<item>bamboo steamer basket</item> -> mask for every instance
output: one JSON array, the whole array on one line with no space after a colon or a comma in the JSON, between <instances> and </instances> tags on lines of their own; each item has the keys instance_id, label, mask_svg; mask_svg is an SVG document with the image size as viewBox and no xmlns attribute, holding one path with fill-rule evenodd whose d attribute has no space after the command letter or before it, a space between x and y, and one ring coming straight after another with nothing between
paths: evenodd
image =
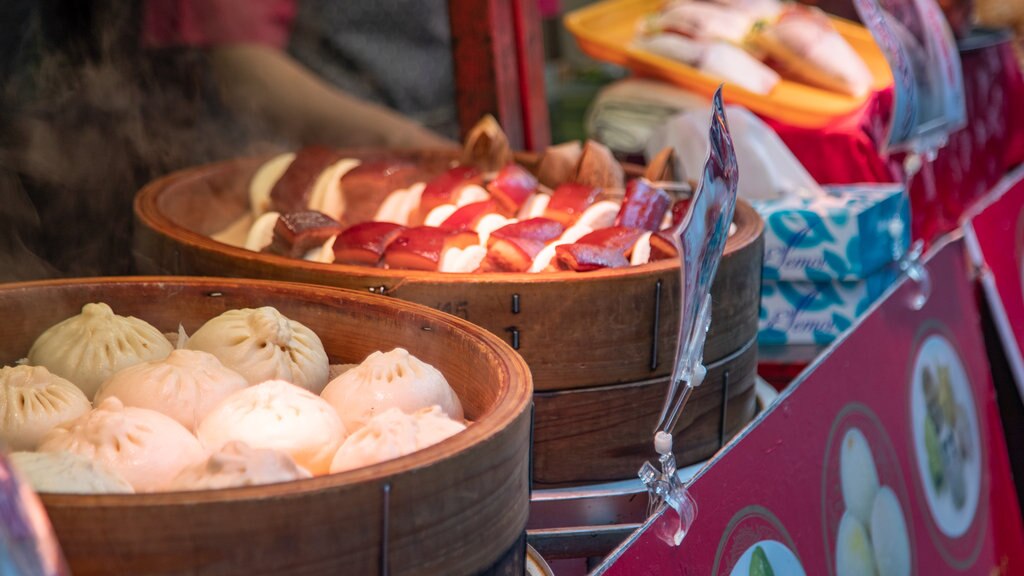
<instances>
[{"instance_id":1,"label":"bamboo steamer basket","mask_svg":"<svg viewBox=\"0 0 1024 576\"><path fill-rule=\"evenodd\" d=\"M270 305L317 332L333 364L357 362L373 351L402 346L441 370L461 398L468 419L474 422L468 429L426 450L370 467L294 482L226 490L122 495L41 495L59 540L74 574L443 574L522 573L524 532L528 512L531 380L527 366L505 343L475 325L415 304L333 288L267 281L176 277L142 277L32 282L0 286L0 311L7 327L0 348L0 359L9 365L25 355L35 338L51 325L77 313L86 302L107 302L118 314L139 316L165 332L177 331L179 321L189 333L225 310Z\"/></svg>"},{"instance_id":2,"label":"bamboo steamer basket","mask_svg":"<svg viewBox=\"0 0 1024 576\"><path fill-rule=\"evenodd\" d=\"M448 274L309 262L240 249L210 238L248 212L248 180L266 158L246 158L201 166L168 175L145 186L135 198L134 256L137 267L144 273L261 277L329 285L383 294L423 304L477 323L513 346L529 364L537 392L536 421L555 423L538 429L534 438L539 448L533 478L540 485L627 478L648 454L656 413L620 413L604 424L609 430L629 419L628 434L644 433L619 442L619 449L603 449L603 458L546 457L543 451L553 431L567 438L589 434L601 427L598 416L562 411L571 401L560 394L575 391L608 399L623 390L645 385L649 403L657 393L657 381L668 378L675 347L679 309L678 263L663 261L641 266L584 273L518 274ZM738 231L730 238L712 290L713 318L705 349L706 364L737 357L737 351L756 347L764 223L747 203L739 201L734 220ZM721 445L718 427L684 419L677 430L683 465L708 458ZM739 374L733 368L728 398L741 399L737 409L730 408L730 430L737 430L754 417L753 382L756 359L743 364L748 373ZM427 172L442 172L455 157L448 152L351 150L344 155L365 160L400 159L416 162ZM706 393L695 399L687 410L712 413L722 408L722 378L709 377L704 386ZM536 167L537 156L519 153L516 160L529 169ZM378 204L382 198L348 198L347 205ZM597 437L582 438L583 446L599 446ZM644 446L641 453L626 451L621 442L632 447ZM627 174L638 175L639 167L626 165ZM610 467L608 458L622 460ZM619 472L632 468L624 477Z\"/></svg>"}]
</instances>

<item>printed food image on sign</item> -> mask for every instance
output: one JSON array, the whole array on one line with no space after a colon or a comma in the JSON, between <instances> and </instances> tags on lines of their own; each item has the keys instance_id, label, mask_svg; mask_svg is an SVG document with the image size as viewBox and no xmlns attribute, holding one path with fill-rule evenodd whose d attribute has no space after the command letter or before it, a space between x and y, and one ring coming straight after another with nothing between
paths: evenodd
<instances>
[{"instance_id":1,"label":"printed food image on sign","mask_svg":"<svg viewBox=\"0 0 1024 576\"><path fill-rule=\"evenodd\" d=\"M783 543L773 540L764 540L747 549L730 572L730 576L804 576L805 572L800 562L792 551Z\"/></svg>"},{"instance_id":2,"label":"printed food image on sign","mask_svg":"<svg viewBox=\"0 0 1024 576\"><path fill-rule=\"evenodd\" d=\"M913 573L914 557L905 509L908 501L895 451L876 416L863 405L851 404L842 411L833 426L825 462L824 501L824 517L828 550L831 554L830 571L836 576L908 576Z\"/></svg>"},{"instance_id":3,"label":"printed food image on sign","mask_svg":"<svg viewBox=\"0 0 1024 576\"><path fill-rule=\"evenodd\" d=\"M772 511L760 505L750 505L736 512L730 521L720 540L711 574L715 576L805 576L805 571L797 553L795 544L786 529Z\"/></svg>"},{"instance_id":4,"label":"printed food image on sign","mask_svg":"<svg viewBox=\"0 0 1024 576\"><path fill-rule=\"evenodd\" d=\"M914 443L918 470L929 509L940 531L949 538L956 538L965 534L973 522L979 501L981 478L980 436L978 420L969 381L959 356L949 341L943 335L931 334L922 343L914 369L911 403Z\"/></svg>"}]
</instances>

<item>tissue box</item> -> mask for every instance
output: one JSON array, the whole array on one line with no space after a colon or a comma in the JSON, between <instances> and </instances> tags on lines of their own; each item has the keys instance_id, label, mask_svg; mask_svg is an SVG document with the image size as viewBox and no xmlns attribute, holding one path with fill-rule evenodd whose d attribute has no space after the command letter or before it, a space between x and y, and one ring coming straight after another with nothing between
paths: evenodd
<instances>
[{"instance_id":1,"label":"tissue box","mask_svg":"<svg viewBox=\"0 0 1024 576\"><path fill-rule=\"evenodd\" d=\"M899 269L894 265L890 265L864 279L852 281L798 282L763 279L758 341L759 345L811 344L828 344L851 325L899 277Z\"/></svg>"},{"instance_id":2,"label":"tissue box","mask_svg":"<svg viewBox=\"0 0 1024 576\"><path fill-rule=\"evenodd\" d=\"M788 196L780 199L751 202L765 221L765 252L763 278L767 280L826 282L833 280L851 281L864 278L902 256L910 245L909 202L901 184L861 184L826 188L825 195L803 196Z\"/></svg>"}]
</instances>

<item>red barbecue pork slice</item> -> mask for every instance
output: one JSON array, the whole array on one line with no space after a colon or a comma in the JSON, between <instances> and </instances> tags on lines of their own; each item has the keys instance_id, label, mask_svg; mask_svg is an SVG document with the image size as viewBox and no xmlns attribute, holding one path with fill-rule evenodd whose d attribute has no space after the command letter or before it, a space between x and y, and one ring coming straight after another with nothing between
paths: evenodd
<instances>
[{"instance_id":1,"label":"red barbecue pork slice","mask_svg":"<svg viewBox=\"0 0 1024 576\"><path fill-rule=\"evenodd\" d=\"M644 232L638 229L619 226L614 226L593 231L572 244L556 247L555 266L564 270L587 271L605 268L625 267L629 265L629 256L639 238Z\"/></svg>"},{"instance_id":2,"label":"red barbecue pork slice","mask_svg":"<svg viewBox=\"0 0 1024 576\"><path fill-rule=\"evenodd\" d=\"M677 201L672 205L671 213L672 215L672 222L671 227L674 228L681 224L689 210L692 199L690 198L685 198Z\"/></svg>"},{"instance_id":3,"label":"red barbecue pork slice","mask_svg":"<svg viewBox=\"0 0 1024 576\"><path fill-rule=\"evenodd\" d=\"M556 267L562 270L571 270L579 272L591 271L606 268L614 268L627 267L630 263L618 247L575 243L577 244L561 245L556 247L555 263Z\"/></svg>"},{"instance_id":4,"label":"red barbecue pork slice","mask_svg":"<svg viewBox=\"0 0 1024 576\"><path fill-rule=\"evenodd\" d=\"M494 179L487 185L487 189L498 203L500 209L507 215L514 215L536 189L538 185L536 177L524 168L515 164L510 164L500 169Z\"/></svg>"},{"instance_id":5,"label":"red barbecue pork slice","mask_svg":"<svg viewBox=\"0 0 1024 576\"><path fill-rule=\"evenodd\" d=\"M543 245L560 237L565 230L565 226L559 222L546 218L539 217L509 224L492 232L488 240L488 248L494 242L500 239L517 238L538 241Z\"/></svg>"},{"instance_id":6,"label":"red barbecue pork slice","mask_svg":"<svg viewBox=\"0 0 1024 576\"><path fill-rule=\"evenodd\" d=\"M387 267L397 269L422 270L437 271L444 252L453 248L463 249L478 242L476 233L468 231L455 231L434 227L421 226L404 230L388 246L384 255L384 262Z\"/></svg>"},{"instance_id":7,"label":"red barbecue pork slice","mask_svg":"<svg viewBox=\"0 0 1024 576\"><path fill-rule=\"evenodd\" d=\"M488 214L497 212L497 204L492 199L468 204L460 207L445 220L440 226L441 228L461 231L475 229L481 218Z\"/></svg>"},{"instance_id":8,"label":"red barbecue pork slice","mask_svg":"<svg viewBox=\"0 0 1024 576\"><path fill-rule=\"evenodd\" d=\"M342 223L347 225L372 220L378 207L391 192L409 187L426 179L424 172L414 163L399 161L377 161L360 162L362 163L343 174L340 183L345 199L346 210L342 218Z\"/></svg>"},{"instance_id":9,"label":"red barbecue pork slice","mask_svg":"<svg viewBox=\"0 0 1024 576\"><path fill-rule=\"evenodd\" d=\"M368 221L351 226L338 235L333 246L335 263L355 264L377 266L380 262L389 244L407 228L398 224L387 222Z\"/></svg>"},{"instance_id":10,"label":"red barbecue pork slice","mask_svg":"<svg viewBox=\"0 0 1024 576\"><path fill-rule=\"evenodd\" d=\"M614 225L640 229L647 231L655 231L661 228L662 222L667 211L671 205L671 197L663 189L652 187L648 181L638 179L630 182L627 186L626 194L615 221Z\"/></svg>"},{"instance_id":11,"label":"red barbecue pork slice","mask_svg":"<svg viewBox=\"0 0 1024 576\"><path fill-rule=\"evenodd\" d=\"M418 213L418 221L422 222L433 209L443 204L454 203L458 192L465 185L483 182L479 170L469 166L460 165L454 167L435 177L427 183L421 195Z\"/></svg>"},{"instance_id":12,"label":"red barbecue pork slice","mask_svg":"<svg viewBox=\"0 0 1024 576\"><path fill-rule=\"evenodd\" d=\"M270 193L270 209L283 214L308 210L308 204L315 184L318 178L324 170L341 159L341 155L337 152L322 146L310 146L301 149L297 152L294 159L281 177L274 185Z\"/></svg>"},{"instance_id":13,"label":"red barbecue pork slice","mask_svg":"<svg viewBox=\"0 0 1024 576\"><path fill-rule=\"evenodd\" d=\"M492 235L488 242L488 251L480 265L479 272L527 272L530 268L535 257L544 247L546 243L539 239L524 237L512 237L496 238Z\"/></svg>"},{"instance_id":14,"label":"red barbecue pork slice","mask_svg":"<svg viewBox=\"0 0 1024 576\"><path fill-rule=\"evenodd\" d=\"M644 232L643 230L621 226L613 226L605 228L597 229L580 238L576 243L597 246L608 247L618 249L622 252L624 256L628 256L639 238Z\"/></svg>"},{"instance_id":15,"label":"red barbecue pork slice","mask_svg":"<svg viewBox=\"0 0 1024 576\"><path fill-rule=\"evenodd\" d=\"M672 236L672 230L665 230L653 233L650 237L650 254L649 261L653 262L660 260L670 259L678 257L678 248Z\"/></svg>"},{"instance_id":16,"label":"red barbecue pork slice","mask_svg":"<svg viewBox=\"0 0 1024 576\"><path fill-rule=\"evenodd\" d=\"M342 230L342 226L335 220L320 212L304 211L287 213L280 216L275 224L272 242L264 251L271 253L296 258L301 258L310 250L321 246L331 237L339 234Z\"/></svg>"},{"instance_id":17,"label":"red barbecue pork slice","mask_svg":"<svg viewBox=\"0 0 1024 576\"><path fill-rule=\"evenodd\" d=\"M552 192L550 200L544 212L544 217L556 220L568 227L575 223L587 208L593 204L600 193L600 189L576 183L567 183L559 186Z\"/></svg>"}]
</instances>

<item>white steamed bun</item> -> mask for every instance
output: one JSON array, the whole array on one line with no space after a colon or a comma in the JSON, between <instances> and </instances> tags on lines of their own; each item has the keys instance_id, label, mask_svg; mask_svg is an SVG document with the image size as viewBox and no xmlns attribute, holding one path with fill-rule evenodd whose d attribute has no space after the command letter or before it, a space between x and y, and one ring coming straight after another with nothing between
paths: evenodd
<instances>
[{"instance_id":1,"label":"white steamed bun","mask_svg":"<svg viewBox=\"0 0 1024 576\"><path fill-rule=\"evenodd\" d=\"M397 408L391 408L373 417L362 427L350 435L340 447L333 460L330 472L335 473L371 465L403 456L435 444L465 429L466 425L451 419L442 412L437 405L419 410L412 414L408 414Z\"/></svg>"},{"instance_id":2,"label":"white steamed bun","mask_svg":"<svg viewBox=\"0 0 1024 576\"><path fill-rule=\"evenodd\" d=\"M208 321L191 336L186 345L188 349L205 351L214 355L227 367L239 373L252 385L269 380L285 380L318 394L326 385L329 369L328 357L318 336L305 326L284 316L275 308L267 306L256 309L230 310Z\"/></svg>"},{"instance_id":3,"label":"white steamed bun","mask_svg":"<svg viewBox=\"0 0 1024 576\"><path fill-rule=\"evenodd\" d=\"M397 348L387 353L375 352L367 357L359 366L347 371L328 384L321 396L334 407L351 433L364 425L372 417L394 407L409 413L435 405L450 418L460 421L465 418L460 400L441 373L432 366L423 362L402 348Z\"/></svg>"},{"instance_id":4,"label":"white steamed bun","mask_svg":"<svg viewBox=\"0 0 1024 576\"><path fill-rule=\"evenodd\" d=\"M195 490L218 489L268 484L310 478L311 474L300 466L287 454L276 450L252 448L240 440L227 443L205 461L184 469L164 488L168 490Z\"/></svg>"},{"instance_id":5,"label":"white steamed bun","mask_svg":"<svg viewBox=\"0 0 1024 576\"><path fill-rule=\"evenodd\" d=\"M0 368L0 436L11 450L34 450L45 434L58 425L81 416L91 409L91 404L79 388L67 380L48 371L44 366L21 366Z\"/></svg>"},{"instance_id":6,"label":"white steamed bun","mask_svg":"<svg viewBox=\"0 0 1024 576\"><path fill-rule=\"evenodd\" d=\"M165 484L182 469L203 459L205 455L199 441L186 429L173 419L153 410L126 406L115 396L106 399L90 412L78 419L53 429L45 437L39 448L43 452L69 452L92 458L121 475L138 492L152 491Z\"/></svg>"},{"instance_id":7,"label":"white steamed bun","mask_svg":"<svg viewBox=\"0 0 1024 576\"><path fill-rule=\"evenodd\" d=\"M39 336L28 353L28 364L43 366L78 386L89 398L93 397L99 385L117 371L140 362L165 358L174 348L161 332L144 321L137 318L116 315L108 305L103 303L91 303L84 306L81 313L52 326Z\"/></svg>"},{"instance_id":8,"label":"white steamed bun","mask_svg":"<svg viewBox=\"0 0 1024 576\"><path fill-rule=\"evenodd\" d=\"M281 380L270 380L232 394L213 410L199 426L197 435L207 449L217 450L229 442L236 440L246 442L250 447L278 450L291 456L296 463L315 474L323 474L329 470L332 458L346 435L345 427L332 407L321 398L304 389Z\"/></svg>"},{"instance_id":9,"label":"white steamed bun","mask_svg":"<svg viewBox=\"0 0 1024 576\"><path fill-rule=\"evenodd\" d=\"M202 351L181 349L174 351L165 359L142 363L121 370L101 385L96 396L97 405L107 397L116 396L126 405L155 410L173 418L192 432L213 408L231 394L248 386L248 382L239 374L225 367L215 356Z\"/></svg>"},{"instance_id":10,"label":"white steamed bun","mask_svg":"<svg viewBox=\"0 0 1024 576\"><path fill-rule=\"evenodd\" d=\"M26 479L35 491L45 493L94 494L134 493L132 486L121 476L106 466L86 456L65 452L15 452L10 455L10 462Z\"/></svg>"}]
</instances>

